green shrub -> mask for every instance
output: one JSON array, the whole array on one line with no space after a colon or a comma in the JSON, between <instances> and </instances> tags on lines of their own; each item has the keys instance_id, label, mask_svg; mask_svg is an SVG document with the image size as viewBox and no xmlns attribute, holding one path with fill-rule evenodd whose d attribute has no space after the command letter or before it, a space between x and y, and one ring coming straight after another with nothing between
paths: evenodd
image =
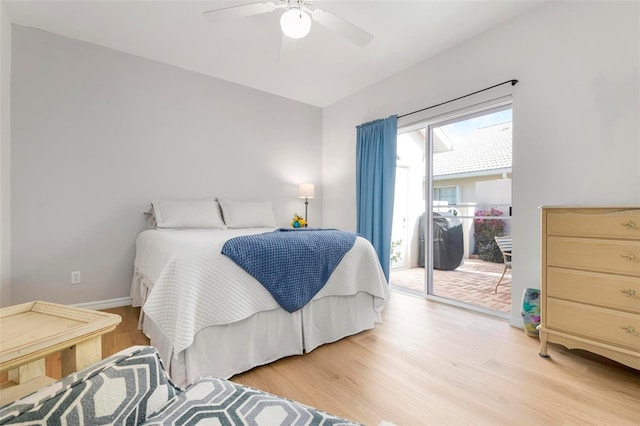
<instances>
[{"instance_id":1,"label":"green shrub","mask_svg":"<svg viewBox=\"0 0 640 426\"><path fill-rule=\"evenodd\" d=\"M402 251L398 248L402 245L402 240L400 239L401 240L392 241L391 244L391 255L390 259L392 263L400 261L402 256Z\"/></svg>"}]
</instances>

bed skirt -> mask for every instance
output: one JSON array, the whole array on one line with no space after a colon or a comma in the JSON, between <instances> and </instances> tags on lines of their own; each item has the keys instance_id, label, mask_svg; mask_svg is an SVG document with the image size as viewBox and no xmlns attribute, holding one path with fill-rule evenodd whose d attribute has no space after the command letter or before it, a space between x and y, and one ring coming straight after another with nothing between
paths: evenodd
<instances>
[{"instance_id":1,"label":"bed skirt","mask_svg":"<svg viewBox=\"0 0 640 426\"><path fill-rule=\"evenodd\" d=\"M246 319L229 324L206 327L197 333L191 346L178 354L174 354L171 342L150 318L144 318L144 313L141 309L139 326L158 350L161 358L174 381L181 386L189 384L204 375L227 378L255 367L266 364L287 356L298 355L311 351L321 345L333 342L368 329L381 322L381 313L375 311L373 295L361 292L351 296L329 296L313 300L301 310L290 314L281 308L257 313ZM135 306L142 306L153 284L143 275L136 271L133 278L131 295Z\"/></svg>"}]
</instances>

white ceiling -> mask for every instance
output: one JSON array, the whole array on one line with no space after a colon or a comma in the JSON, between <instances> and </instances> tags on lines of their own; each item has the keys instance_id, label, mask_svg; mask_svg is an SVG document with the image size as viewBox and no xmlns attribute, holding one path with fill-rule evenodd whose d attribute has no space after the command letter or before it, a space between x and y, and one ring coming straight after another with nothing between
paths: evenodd
<instances>
[{"instance_id":1,"label":"white ceiling","mask_svg":"<svg viewBox=\"0 0 640 426\"><path fill-rule=\"evenodd\" d=\"M429 0L359 1L315 0L313 6L325 9L373 34L375 38L367 47L361 48L315 22L308 37L298 41L296 50L283 61L279 61L281 34L279 23L280 11L214 24L204 19L203 11L255 2L255 0L225 1L142 0L136 1L61 1L1 0L11 22L44 30L191 70L320 107L326 106L460 43L537 6L543 2L514 0L506 1L433 1Z\"/></svg>"}]
</instances>

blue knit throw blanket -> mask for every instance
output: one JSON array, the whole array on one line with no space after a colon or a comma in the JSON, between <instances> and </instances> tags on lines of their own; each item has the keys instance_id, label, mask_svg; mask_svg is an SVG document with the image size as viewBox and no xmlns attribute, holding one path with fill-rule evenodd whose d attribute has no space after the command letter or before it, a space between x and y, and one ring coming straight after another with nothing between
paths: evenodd
<instances>
[{"instance_id":1,"label":"blue knit throw blanket","mask_svg":"<svg viewBox=\"0 0 640 426\"><path fill-rule=\"evenodd\" d=\"M354 245L357 234L333 229L315 229L311 228L295 229L283 229L261 234L236 237L227 241L222 248L222 253L230 258L243 269L257 280L267 289L282 308L289 312L294 312L302 308L320 291L344 256Z\"/></svg>"}]
</instances>

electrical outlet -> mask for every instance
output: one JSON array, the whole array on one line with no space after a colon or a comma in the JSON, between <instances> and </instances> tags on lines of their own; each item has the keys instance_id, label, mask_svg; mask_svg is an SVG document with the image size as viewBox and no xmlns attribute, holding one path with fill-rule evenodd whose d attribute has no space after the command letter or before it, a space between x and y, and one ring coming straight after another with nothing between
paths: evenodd
<instances>
[{"instance_id":1,"label":"electrical outlet","mask_svg":"<svg viewBox=\"0 0 640 426\"><path fill-rule=\"evenodd\" d=\"M80 284L81 282L81 272L79 271L75 271L71 272L71 283L74 284Z\"/></svg>"}]
</instances>

